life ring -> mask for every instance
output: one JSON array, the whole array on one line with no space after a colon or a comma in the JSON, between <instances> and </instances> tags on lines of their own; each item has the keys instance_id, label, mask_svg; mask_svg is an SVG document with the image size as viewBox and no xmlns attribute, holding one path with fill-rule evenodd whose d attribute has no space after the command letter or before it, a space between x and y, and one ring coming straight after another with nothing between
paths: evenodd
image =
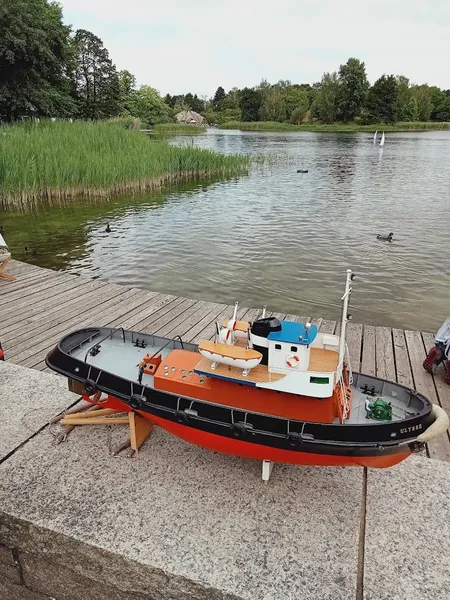
<instances>
[{"instance_id":1,"label":"life ring","mask_svg":"<svg viewBox=\"0 0 450 600\"><path fill-rule=\"evenodd\" d=\"M98 390L98 388L96 382L91 379L87 379L85 382L84 386L84 390L85 390L87 396L93 396Z\"/></svg>"},{"instance_id":2,"label":"life ring","mask_svg":"<svg viewBox=\"0 0 450 600\"><path fill-rule=\"evenodd\" d=\"M134 395L132 395L130 399L130 406L134 409L140 409L142 406L143 401L141 396L140 396L136 394Z\"/></svg>"},{"instance_id":3,"label":"life ring","mask_svg":"<svg viewBox=\"0 0 450 600\"><path fill-rule=\"evenodd\" d=\"M300 358L298 357L299 356L294 354L292 355L287 356L286 361L287 366L291 368L293 368L297 367L300 362Z\"/></svg>"}]
</instances>

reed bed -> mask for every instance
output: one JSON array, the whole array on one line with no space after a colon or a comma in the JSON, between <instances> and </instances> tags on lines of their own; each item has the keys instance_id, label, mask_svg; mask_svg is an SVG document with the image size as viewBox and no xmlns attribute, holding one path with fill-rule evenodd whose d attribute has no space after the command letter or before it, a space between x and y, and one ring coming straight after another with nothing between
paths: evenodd
<instances>
[{"instance_id":1,"label":"reed bed","mask_svg":"<svg viewBox=\"0 0 450 600\"><path fill-rule=\"evenodd\" d=\"M333 124L311 123L307 123L300 125L296 125L287 123L269 122L244 122L230 121L220 126L224 129L236 129L246 131L298 131L321 132L334 132L338 133L353 132L374 132L375 130L389 132L423 131L434 130L450 130L450 123L446 122L399 122L394 125L381 124L363 125L356 123L337 123Z\"/></svg>"},{"instance_id":2,"label":"reed bed","mask_svg":"<svg viewBox=\"0 0 450 600\"><path fill-rule=\"evenodd\" d=\"M57 122L31 123L0 127L0 203L4 205L34 202L40 200L64 200L76 197L108 197L114 194L144 192L171 183L206 177L235 175L246 171L250 160L244 156L223 155L207 150L172 146L163 141L154 141L141 132L129 128L129 124L118 121L92 122Z\"/></svg>"},{"instance_id":3,"label":"reed bed","mask_svg":"<svg viewBox=\"0 0 450 600\"><path fill-rule=\"evenodd\" d=\"M161 124L155 125L152 129L153 132L161 134L175 135L197 135L201 134L205 132L205 127L194 125L186 124L170 123Z\"/></svg>"}]
</instances>

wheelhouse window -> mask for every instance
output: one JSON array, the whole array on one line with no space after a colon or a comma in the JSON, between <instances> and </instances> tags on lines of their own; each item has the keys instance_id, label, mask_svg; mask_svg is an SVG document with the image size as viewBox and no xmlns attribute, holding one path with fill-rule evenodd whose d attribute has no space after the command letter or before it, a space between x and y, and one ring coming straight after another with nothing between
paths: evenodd
<instances>
[{"instance_id":1,"label":"wheelhouse window","mask_svg":"<svg viewBox=\"0 0 450 600\"><path fill-rule=\"evenodd\" d=\"M298 349L297 346L291 346L290 350L292 351L290 352L297 352Z\"/></svg>"},{"instance_id":2,"label":"wheelhouse window","mask_svg":"<svg viewBox=\"0 0 450 600\"><path fill-rule=\"evenodd\" d=\"M281 344L275 344L275 349L277 350L281 350L282 346L281 348Z\"/></svg>"},{"instance_id":3,"label":"wheelhouse window","mask_svg":"<svg viewBox=\"0 0 450 600\"><path fill-rule=\"evenodd\" d=\"M310 383L321 384L329 384L329 377L319 377L311 376L310 379Z\"/></svg>"}]
</instances>

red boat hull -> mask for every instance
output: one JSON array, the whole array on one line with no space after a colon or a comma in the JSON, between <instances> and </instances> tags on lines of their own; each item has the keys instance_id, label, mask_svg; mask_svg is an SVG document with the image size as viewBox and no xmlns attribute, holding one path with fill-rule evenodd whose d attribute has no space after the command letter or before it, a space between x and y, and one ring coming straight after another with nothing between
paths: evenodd
<instances>
[{"instance_id":1,"label":"red boat hull","mask_svg":"<svg viewBox=\"0 0 450 600\"><path fill-rule=\"evenodd\" d=\"M355 466L373 468L384 468L394 466L407 458L412 453L408 450L400 453L370 456L352 456L293 451L269 447L206 432L152 415L145 412L136 411L143 417L172 434L190 443L213 451L240 457L261 460L269 460L275 463L318 466ZM110 395L101 406L129 412L131 408ZM90 397L84 397L88 401L92 401Z\"/></svg>"}]
</instances>

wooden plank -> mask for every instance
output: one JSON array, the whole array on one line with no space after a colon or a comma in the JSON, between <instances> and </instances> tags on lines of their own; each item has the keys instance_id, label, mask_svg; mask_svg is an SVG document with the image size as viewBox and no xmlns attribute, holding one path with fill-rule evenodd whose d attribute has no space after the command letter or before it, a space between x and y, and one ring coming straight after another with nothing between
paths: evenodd
<instances>
[{"instance_id":1,"label":"wooden plank","mask_svg":"<svg viewBox=\"0 0 450 600\"><path fill-rule=\"evenodd\" d=\"M21 328L24 323L32 324L37 321L39 321L50 311L54 308L55 304L63 307L68 310L78 303L88 299L96 291L107 285L107 282L90 281L82 282L78 287L71 288L63 293L58 294L58 295L47 299L41 303L29 303L28 311L24 308L12 317L11 313L2 327L2 332L6 334Z\"/></svg>"},{"instance_id":2,"label":"wooden plank","mask_svg":"<svg viewBox=\"0 0 450 600\"><path fill-rule=\"evenodd\" d=\"M361 364L362 339L363 331L363 326L360 324L348 323L346 330L346 340L349 352L351 365L353 372L360 372Z\"/></svg>"},{"instance_id":3,"label":"wooden plank","mask_svg":"<svg viewBox=\"0 0 450 600\"><path fill-rule=\"evenodd\" d=\"M319 327L319 331L322 333L333 334L335 330L336 326L336 321L331 320L327 320L321 319L321 321Z\"/></svg>"},{"instance_id":4,"label":"wooden plank","mask_svg":"<svg viewBox=\"0 0 450 600\"><path fill-rule=\"evenodd\" d=\"M148 301L145 305L136 310L131 311L125 318L115 319L110 322L106 323L108 326L115 327L122 327L125 329L132 330L137 328L138 324L151 315L169 305L176 300L176 296L158 293L150 299ZM170 310L169 306L166 310Z\"/></svg>"},{"instance_id":5,"label":"wooden plank","mask_svg":"<svg viewBox=\"0 0 450 600\"><path fill-rule=\"evenodd\" d=\"M15 287L13 291L1 298L1 306L4 307L9 303L17 301L19 299L28 298L38 292L45 289L49 289L57 285L62 281L66 280L72 276L64 274L56 274L54 275L46 275L30 282L23 283L20 287Z\"/></svg>"},{"instance_id":6,"label":"wooden plank","mask_svg":"<svg viewBox=\"0 0 450 600\"><path fill-rule=\"evenodd\" d=\"M309 317L300 316L292 314L287 314L284 318L288 321L306 323L304 322L308 321Z\"/></svg>"},{"instance_id":7,"label":"wooden plank","mask_svg":"<svg viewBox=\"0 0 450 600\"><path fill-rule=\"evenodd\" d=\"M416 331L405 331L405 335L412 371L415 389L424 394L432 403L439 404L434 382L432 376L423 369L423 361L426 356L422 338L420 332ZM448 437L441 437L427 444L429 457L450 462L450 445Z\"/></svg>"},{"instance_id":8,"label":"wooden plank","mask_svg":"<svg viewBox=\"0 0 450 600\"><path fill-rule=\"evenodd\" d=\"M111 309L111 315L121 314L126 311L126 304L136 291L134 290L126 290L122 292L113 289L108 297L102 289L102 295L101 302L97 302L94 309L86 309L86 304L83 308L83 312L77 314L72 318L51 328L45 326L41 332L37 335L33 335L27 342L13 346L9 354L10 358L17 357L14 361L30 366L40 362L41 358L36 359L40 352L44 352L58 342L60 338L68 332L77 328L101 325L103 320ZM104 298L109 300L103 301Z\"/></svg>"},{"instance_id":9,"label":"wooden plank","mask_svg":"<svg viewBox=\"0 0 450 600\"><path fill-rule=\"evenodd\" d=\"M392 330L387 327L376 327L375 334L376 358L376 376L390 381L396 382L395 362L392 335Z\"/></svg>"},{"instance_id":10,"label":"wooden plank","mask_svg":"<svg viewBox=\"0 0 450 600\"><path fill-rule=\"evenodd\" d=\"M27 276L21 280L17 280L12 284L8 282L2 282L0 289L0 302L4 303L10 301L11 297L15 298L20 296L19 291L24 289L33 288L33 286L37 285L43 281L62 277L62 274L52 273L35 273Z\"/></svg>"},{"instance_id":11,"label":"wooden plank","mask_svg":"<svg viewBox=\"0 0 450 600\"><path fill-rule=\"evenodd\" d=\"M176 319L169 324L167 329L164 330L164 335L171 337L179 335L183 338L187 332L188 332L196 325L206 317L208 318L208 322L210 322L212 317L210 315L217 315L221 309L225 306L209 302L204 302L200 301L185 313L185 318L178 323Z\"/></svg>"},{"instance_id":12,"label":"wooden plank","mask_svg":"<svg viewBox=\"0 0 450 600\"><path fill-rule=\"evenodd\" d=\"M404 331L399 329L392 329L393 343L397 382L409 388L414 388L414 383L412 375L406 343Z\"/></svg>"},{"instance_id":13,"label":"wooden plank","mask_svg":"<svg viewBox=\"0 0 450 600\"><path fill-rule=\"evenodd\" d=\"M371 375L375 376L376 372L375 351L375 327L370 325L364 325L363 330L363 344L362 351L361 372L367 375Z\"/></svg>"},{"instance_id":14,"label":"wooden plank","mask_svg":"<svg viewBox=\"0 0 450 600\"><path fill-rule=\"evenodd\" d=\"M29 342L36 339L40 332L47 331L76 317L85 313L91 309L98 307L100 303L109 299L118 297L128 290L115 285L108 284L104 288L91 292L86 300L78 299L77 303L70 308L64 307L54 312L48 312L38 316L38 322L25 323L23 327L15 330L4 336L4 342L10 342L13 352L10 356L14 356L14 348L22 342Z\"/></svg>"},{"instance_id":15,"label":"wooden plank","mask_svg":"<svg viewBox=\"0 0 450 600\"><path fill-rule=\"evenodd\" d=\"M139 327L139 330L146 333L156 333L166 325L170 323L179 315L184 314L186 310L198 301L191 299L180 298L178 302L171 304L172 309L163 314L146 321L146 325Z\"/></svg>"}]
</instances>

